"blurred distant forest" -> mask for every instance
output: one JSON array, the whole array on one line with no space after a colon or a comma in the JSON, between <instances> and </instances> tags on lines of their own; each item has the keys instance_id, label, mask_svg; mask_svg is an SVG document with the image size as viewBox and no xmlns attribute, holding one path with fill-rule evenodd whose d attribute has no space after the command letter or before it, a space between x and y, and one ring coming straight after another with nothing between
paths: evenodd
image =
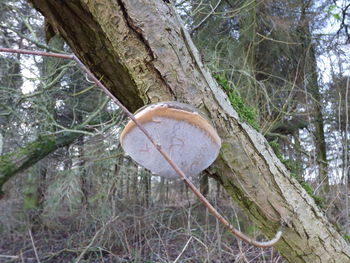
<instances>
[{"instance_id":1,"label":"blurred distant forest","mask_svg":"<svg viewBox=\"0 0 350 263\"><path fill-rule=\"evenodd\" d=\"M153 176L124 155L117 139L127 119L107 96L94 85L73 61L29 55L0 53L0 236L0 262L55 262L286 262L274 249L262 250L237 241L206 211L182 182ZM203 61L224 90L243 121L247 122L265 136L277 155L346 239L350 240L349 168L350 164L349 81L350 67L350 4L345 1L330 0L242 1L225 0L179 1L175 5L202 56ZM34 8L25 1L0 0L0 47L72 53L65 42ZM252 237L258 238L261 234L227 196L219 183L205 173L194 181L200 190L231 223Z\"/></svg>"}]
</instances>

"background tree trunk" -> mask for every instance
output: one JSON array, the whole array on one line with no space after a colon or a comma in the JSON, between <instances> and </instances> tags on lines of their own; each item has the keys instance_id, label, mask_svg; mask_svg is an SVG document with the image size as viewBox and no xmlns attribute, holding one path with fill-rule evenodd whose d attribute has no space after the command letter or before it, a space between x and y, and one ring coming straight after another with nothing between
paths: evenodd
<instances>
[{"instance_id":1,"label":"background tree trunk","mask_svg":"<svg viewBox=\"0 0 350 263\"><path fill-rule=\"evenodd\" d=\"M317 65L315 46L312 40L312 35L310 31L310 19L307 15L310 9L311 1L302 1L302 6L299 31L301 35L302 61L303 80L306 86L306 89L311 96L310 100L312 105L311 114L314 126L314 133L316 153L316 161L318 165L319 182L322 186L321 189L326 192L329 190L328 170L328 166L325 135L324 130L324 122L322 102L322 98L318 82Z\"/></svg>"},{"instance_id":2,"label":"background tree trunk","mask_svg":"<svg viewBox=\"0 0 350 263\"><path fill-rule=\"evenodd\" d=\"M201 174L200 183L200 192L201 192L203 196L207 197L209 192L209 177L207 173L206 173L202 175Z\"/></svg>"},{"instance_id":3,"label":"background tree trunk","mask_svg":"<svg viewBox=\"0 0 350 263\"><path fill-rule=\"evenodd\" d=\"M350 251L346 242L327 220L324 214L294 178L290 177L288 172L275 155L263 136L247 125L239 121L237 114L232 108L225 95L203 66L196 50L171 5L162 0L148 1L137 0L129 1L118 0L84 1L30 0L33 4L61 34L76 54L130 110L135 110L145 104L158 101L173 100L189 103L203 111L211 118L223 141L220 156L213 166L219 180L228 193L244 210L249 217L269 237L273 237L282 223L284 227L282 239L274 247L290 262L350 262Z\"/></svg>"}]
</instances>

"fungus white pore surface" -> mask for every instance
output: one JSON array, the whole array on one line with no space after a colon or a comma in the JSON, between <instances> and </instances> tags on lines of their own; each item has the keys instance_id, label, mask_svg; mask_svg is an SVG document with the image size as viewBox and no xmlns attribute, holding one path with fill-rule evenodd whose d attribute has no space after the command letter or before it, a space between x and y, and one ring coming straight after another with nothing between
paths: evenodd
<instances>
[{"instance_id":1,"label":"fungus white pore surface","mask_svg":"<svg viewBox=\"0 0 350 263\"><path fill-rule=\"evenodd\" d=\"M218 155L221 145L210 136L207 131L202 128L192 124L187 121L183 121L162 116L153 116L152 120L142 123L143 127L149 132L156 142L160 144L163 150L167 152L178 167L188 176L193 176L198 174L202 171L210 166L214 162ZM146 136L142 133L140 129L135 126L122 136L122 146L125 152L138 163L148 169L155 174L169 178L179 178L175 171L153 145Z\"/></svg>"}]
</instances>

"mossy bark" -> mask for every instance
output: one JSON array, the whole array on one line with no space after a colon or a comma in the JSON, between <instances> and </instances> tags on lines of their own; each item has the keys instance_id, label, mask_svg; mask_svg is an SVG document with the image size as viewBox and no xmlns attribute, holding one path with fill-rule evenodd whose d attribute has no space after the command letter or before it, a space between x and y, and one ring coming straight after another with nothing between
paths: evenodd
<instances>
[{"instance_id":1,"label":"mossy bark","mask_svg":"<svg viewBox=\"0 0 350 263\"><path fill-rule=\"evenodd\" d=\"M75 127L77 131L67 132L62 133L55 135L50 135L42 136L38 137L35 141L28 144L24 147L16 150L10 153L6 154L0 156L0 193L4 184L13 176L19 173L32 166L52 152L61 147L67 146L72 143L78 138L83 135L78 130L80 129L88 131L91 128ZM111 116L107 113L99 116L98 120L92 120L88 125L92 125L100 123L101 119L104 121L111 119Z\"/></svg>"},{"instance_id":2,"label":"mossy bark","mask_svg":"<svg viewBox=\"0 0 350 263\"><path fill-rule=\"evenodd\" d=\"M274 247L290 262L350 262L350 251L346 242L327 220L323 213L296 180L290 176L287 170L275 155L263 136L249 126L241 122L224 94L202 64L197 52L178 18L172 6L161 0L147 1L142 0L92 1L87 0L65 1L50 0L46 1L30 0L34 5L62 35L75 53L131 111L147 103L168 100L174 100L189 103L205 112L212 120L223 142L222 150L218 159L212 167L226 190L268 237L273 237L281 224L284 226L282 239Z\"/></svg>"},{"instance_id":3,"label":"mossy bark","mask_svg":"<svg viewBox=\"0 0 350 263\"><path fill-rule=\"evenodd\" d=\"M70 144L78 137L82 135L79 133L68 133L68 134L53 136L44 136L40 137L35 141L11 153L0 156L0 187L2 187L6 181L10 179L14 175L30 167L58 148Z\"/></svg>"}]
</instances>

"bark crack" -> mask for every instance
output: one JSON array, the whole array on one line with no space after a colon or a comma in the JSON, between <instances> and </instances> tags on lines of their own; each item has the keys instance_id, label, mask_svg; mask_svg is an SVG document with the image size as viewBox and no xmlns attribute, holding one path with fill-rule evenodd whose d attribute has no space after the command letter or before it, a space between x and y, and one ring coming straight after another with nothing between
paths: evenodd
<instances>
[{"instance_id":1,"label":"bark crack","mask_svg":"<svg viewBox=\"0 0 350 263\"><path fill-rule=\"evenodd\" d=\"M119 5L123 15L126 24L135 35L144 45L150 58L150 60L148 61L144 61L146 65L158 75L159 79L161 79L163 84L166 86L174 99L175 100L177 100L176 94L174 92L171 87L168 83L164 78L160 71L156 68L153 62L157 59L151 47L151 46L145 37L144 37L142 29L135 25L134 21L132 19L128 13L127 7L126 7L125 3L121 0L116 0Z\"/></svg>"}]
</instances>

